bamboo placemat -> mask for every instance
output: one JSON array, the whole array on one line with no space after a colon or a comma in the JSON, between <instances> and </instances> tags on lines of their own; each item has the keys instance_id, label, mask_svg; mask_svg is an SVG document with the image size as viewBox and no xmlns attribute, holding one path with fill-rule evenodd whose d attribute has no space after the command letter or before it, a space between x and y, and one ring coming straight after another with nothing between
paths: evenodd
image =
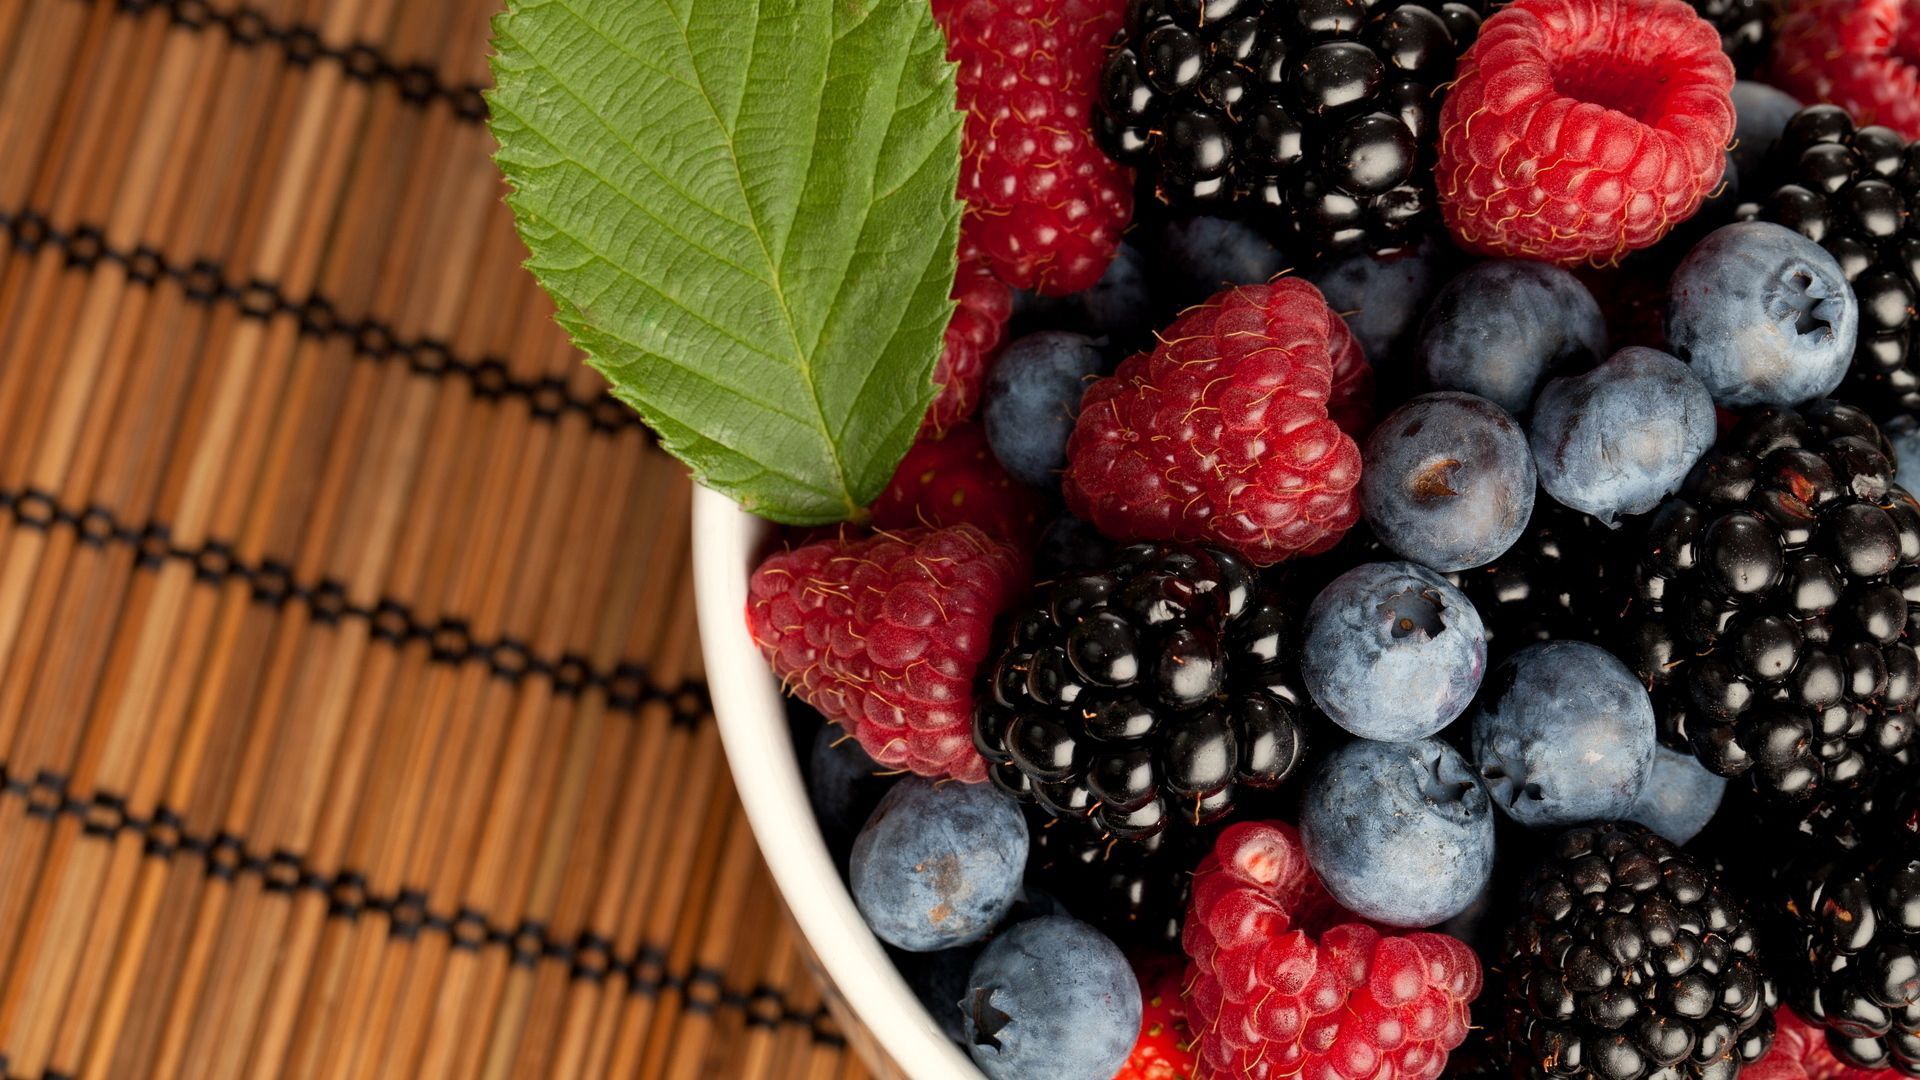
<instances>
[{"instance_id":1,"label":"bamboo placemat","mask_svg":"<svg viewBox=\"0 0 1920 1080\"><path fill-rule=\"evenodd\" d=\"M686 562L687 480L580 363L520 261L483 125L487 0L0 0L0 1052L4 1077L483 1076L855 1077L861 1070L823 1014L729 784L701 679Z\"/></svg>"}]
</instances>

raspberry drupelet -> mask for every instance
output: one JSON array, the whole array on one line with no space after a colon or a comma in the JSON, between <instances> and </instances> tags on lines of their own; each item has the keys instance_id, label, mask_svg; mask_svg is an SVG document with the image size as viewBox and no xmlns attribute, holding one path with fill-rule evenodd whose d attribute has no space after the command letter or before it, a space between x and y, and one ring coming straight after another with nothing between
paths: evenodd
<instances>
[{"instance_id":1,"label":"raspberry drupelet","mask_svg":"<svg viewBox=\"0 0 1920 1080\"><path fill-rule=\"evenodd\" d=\"M967 115L963 131L960 195L968 206L961 233L961 259L984 259L1000 279L1017 287L1059 296L1091 287L1100 279L1132 214L1132 171L1110 160L1095 143L1091 116L1105 42L1122 24L1125 5L1117 0L933 0L933 13L949 40L948 58L958 64L958 105Z\"/></svg>"},{"instance_id":2,"label":"raspberry drupelet","mask_svg":"<svg viewBox=\"0 0 1920 1080\"><path fill-rule=\"evenodd\" d=\"M1270 285L1231 288L1182 314L1160 337L1160 345L1124 361L1114 375L1089 387L1069 446L1064 488L1070 507L1109 535L1126 539L1186 540L1227 546L1260 566L1331 549L1359 517L1360 453L1335 418L1360 427L1370 409L1371 378L1351 333L1313 286L1299 279L1282 279Z\"/></svg>"},{"instance_id":3,"label":"raspberry drupelet","mask_svg":"<svg viewBox=\"0 0 1920 1080\"><path fill-rule=\"evenodd\" d=\"M1555 262L1613 264L1630 251L1649 247L1694 213L1721 181L1734 124L1732 64L1722 52L1718 32L1683 0L1518 0L1487 20L1477 41L1460 60L1457 78L1442 108L1438 182L1443 216L1461 246L1482 253Z\"/></svg>"},{"instance_id":4,"label":"raspberry drupelet","mask_svg":"<svg viewBox=\"0 0 1920 1080\"><path fill-rule=\"evenodd\" d=\"M876 763L925 775L977 782L985 779L986 765L972 746L970 731L975 673L991 647L994 619L1024 590L1024 559L1013 547L991 539L971 525L919 528L862 536L834 535L769 557L750 576L747 615L751 636L790 691L853 735Z\"/></svg>"},{"instance_id":5,"label":"raspberry drupelet","mask_svg":"<svg viewBox=\"0 0 1920 1080\"><path fill-rule=\"evenodd\" d=\"M1182 944L1191 961L1188 998L1201 1063L1211 1074L1262 1080L1432 1080L1440 1075L1449 1054L1467 1035L1470 1003L1483 986L1479 962L1467 944L1446 935L1422 932L1395 937L1356 920L1330 899L1310 868L1293 825L1246 822L1228 827L1197 870Z\"/></svg>"},{"instance_id":6,"label":"raspberry drupelet","mask_svg":"<svg viewBox=\"0 0 1920 1080\"><path fill-rule=\"evenodd\" d=\"M997 279L983 261L962 262L950 295L957 304L944 332L942 348L932 377L937 391L922 425L922 434L939 435L971 417L978 407L990 360L1002 342L1013 305L1011 288Z\"/></svg>"}]
</instances>

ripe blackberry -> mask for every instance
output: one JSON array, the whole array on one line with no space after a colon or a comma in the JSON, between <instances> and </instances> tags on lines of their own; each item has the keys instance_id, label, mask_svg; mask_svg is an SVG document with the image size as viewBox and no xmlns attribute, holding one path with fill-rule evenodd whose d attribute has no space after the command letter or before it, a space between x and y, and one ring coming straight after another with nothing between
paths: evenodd
<instances>
[{"instance_id":1,"label":"ripe blackberry","mask_svg":"<svg viewBox=\"0 0 1920 1080\"><path fill-rule=\"evenodd\" d=\"M1765 64L1771 51L1775 24L1779 16L1779 0L1689 0L1697 12L1720 32L1723 49L1734 63L1737 74L1742 78L1752 78Z\"/></svg>"},{"instance_id":2,"label":"ripe blackberry","mask_svg":"<svg viewBox=\"0 0 1920 1080\"><path fill-rule=\"evenodd\" d=\"M1095 129L1107 153L1150 176L1161 199L1182 208L1228 209L1271 216L1304 255L1392 249L1414 238L1434 207L1433 167L1441 89L1453 74L1454 61L1478 32L1480 12L1459 0L1426 0L1389 7L1380 0L1132 0L1124 30L1115 38L1102 75Z\"/></svg>"},{"instance_id":3,"label":"ripe blackberry","mask_svg":"<svg viewBox=\"0 0 1920 1080\"><path fill-rule=\"evenodd\" d=\"M1100 835L1139 840L1159 833L1176 820L1197 826L1219 820L1233 810L1241 788L1275 788L1293 772L1305 745L1306 698L1298 690L1292 624L1243 560L1223 550L1199 546L1140 544L1124 549L1106 569L1067 575L1038 591L1037 603L1007 619L1003 650L977 697L972 736L996 785L1060 818L1087 820Z\"/></svg>"},{"instance_id":4,"label":"ripe blackberry","mask_svg":"<svg viewBox=\"0 0 1920 1080\"><path fill-rule=\"evenodd\" d=\"M1607 640L1620 607L1619 575L1610 552L1619 534L1590 515L1565 507L1542 494L1537 498L1526 530L1510 549L1488 565L1447 575L1472 601L1487 629L1491 663L1531 644L1551 640L1578 640L1598 643Z\"/></svg>"},{"instance_id":5,"label":"ripe blackberry","mask_svg":"<svg viewBox=\"0 0 1920 1080\"><path fill-rule=\"evenodd\" d=\"M1883 420L1895 414L1920 412L1920 322L1913 314L1920 293L1920 213L1920 143L1910 144L1889 127L1857 127L1845 111L1833 105L1815 105L1790 119L1760 178L1741 178L1745 200L1737 214L1780 223L1821 244L1833 255L1852 284L1859 303L1859 331L1853 362L1842 397L1862 404Z\"/></svg>"},{"instance_id":6,"label":"ripe blackberry","mask_svg":"<svg viewBox=\"0 0 1920 1080\"><path fill-rule=\"evenodd\" d=\"M1568 831L1560 836L1522 890L1520 915L1509 931L1504 951L1509 1054L1534 1077L1592 1077L1616 1080L1713 1078L1728 1080L1765 1052L1772 1038L1775 988L1756 957L1756 934L1715 873L1641 825L1614 823Z\"/></svg>"},{"instance_id":7,"label":"ripe blackberry","mask_svg":"<svg viewBox=\"0 0 1920 1080\"><path fill-rule=\"evenodd\" d=\"M1825 399L1798 410L1766 406L1748 412L1695 467L1679 494L1665 501L1648 519L1622 653L1652 689L1662 738L1723 776L1748 775L1758 792L1774 800L1821 801L1869 786L1909 761L1920 676L1908 603L1920 599L1920 506L1895 483L1888 443L1862 410Z\"/></svg>"},{"instance_id":8,"label":"ripe blackberry","mask_svg":"<svg viewBox=\"0 0 1920 1080\"><path fill-rule=\"evenodd\" d=\"M1910 812L1897 827L1850 852L1787 865L1767 915L1768 942L1786 1002L1807 1019L1827 1029L1828 1044L1838 1059L1855 1067L1892 1069L1909 1076L1920 1076L1920 839Z\"/></svg>"},{"instance_id":9,"label":"ripe blackberry","mask_svg":"<svg viewBox=\"0 0 1920 1080\"><path fill-rule=\"evenodd\" d=\"M1030 812L1028 879L1066 906L1075 916L1091 923L1120 944L1177 953L1195 865L1211 847L1214 829L1171 828L1136 843L1120 843L1074 821L1060 820L1035 807Z\"/></svg>"}]
</instances>

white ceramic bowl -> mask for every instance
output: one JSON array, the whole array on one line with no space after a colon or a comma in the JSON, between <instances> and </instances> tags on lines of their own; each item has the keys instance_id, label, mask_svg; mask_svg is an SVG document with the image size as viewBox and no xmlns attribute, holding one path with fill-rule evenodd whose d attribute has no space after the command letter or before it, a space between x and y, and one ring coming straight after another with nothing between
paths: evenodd
<instances>
[{"instance_id":1,"label":"white ceramic bowl","mask_svg":"<svg viewBox=\"0 0 1920 1080\"><path fill-rule=\"evenodd\" d=\"M837 872L812 813L777 682L749 637L744 618L749 575L771 528L721 495L696 487L692 508L692 553L701 641L713 704L731 771L759 846L789 910L813 956L829 1008L863 1058L878 1074L920 1080L981 1080L966 1056L939 1031L865 924Z\"/></svg>"}]
</instances>

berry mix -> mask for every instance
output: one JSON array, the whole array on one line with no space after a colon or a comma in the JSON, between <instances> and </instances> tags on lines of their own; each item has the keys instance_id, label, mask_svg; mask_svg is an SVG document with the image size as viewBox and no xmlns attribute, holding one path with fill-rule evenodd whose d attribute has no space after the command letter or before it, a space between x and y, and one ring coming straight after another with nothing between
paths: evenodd
<instances>
[{"instance_id":1,"label":"berry mix","mask_svg":"<svg viewBox=\"0 0 1920 1080\"><path fill-rule=\"evenodd\" d=\"M1860 0L933 0L964 110L960 263L933 406L892 482L859 524L787 533L752 575L747 622L789 693L813 806L858 907L940 1028L994 1080L1138 1078L1785 1080L1920 1076L1920 506L1902 485L1920 472L1920 1Z\"/></svg>"}]
</instances>

